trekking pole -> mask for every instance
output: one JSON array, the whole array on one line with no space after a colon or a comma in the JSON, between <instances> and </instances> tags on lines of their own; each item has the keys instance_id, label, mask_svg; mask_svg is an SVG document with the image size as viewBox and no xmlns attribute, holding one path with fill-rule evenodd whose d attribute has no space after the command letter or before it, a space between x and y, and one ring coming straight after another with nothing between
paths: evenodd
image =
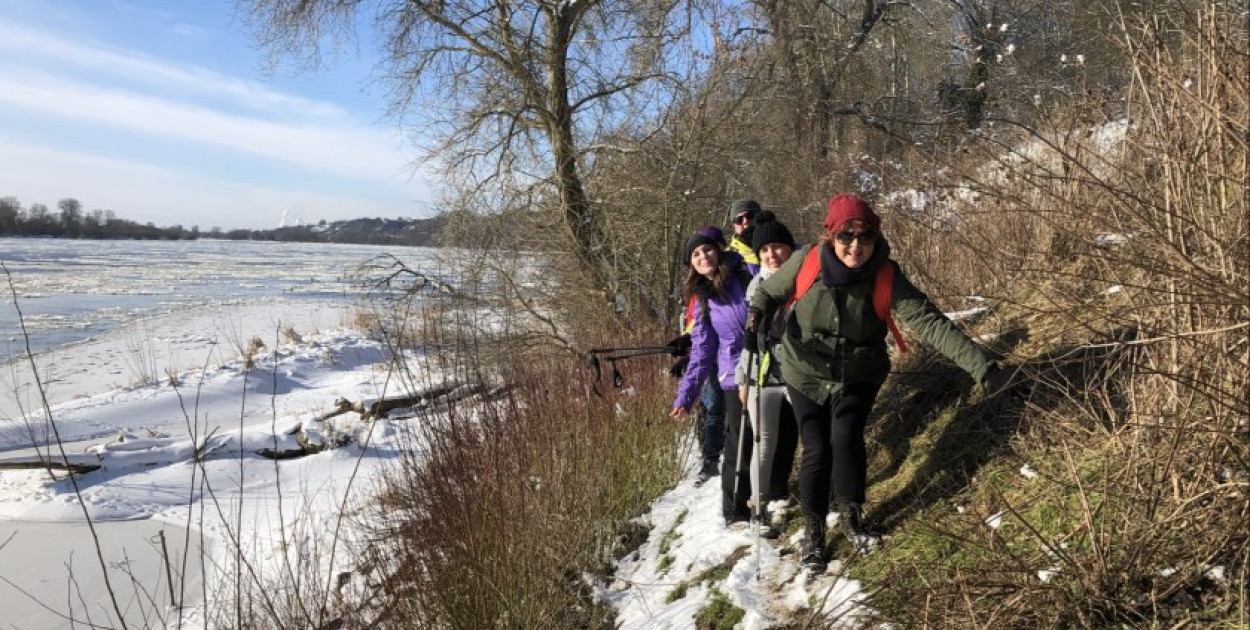
<instances>
[{"instance_id":1,"label":"trekking pole","mask_svg":"<svg viewBox=\"0 0 1250 630\"><path fill-rule=\"evenodd\" d=\"M734 472L734 482L732 500L736 505L740 485L742 465L742 460L744 453L745 442L744 438L745 430L748 424L748 405L744 404L740 415L740 421L737 454ZM748 365L754 364L756 353L749 353ZM748 394L750 384L748 379Z\"/></svg>"},{"instance_id":2,"label":"trekking pole","mask_svg":"<svg viewBox=\"0 0 1250 630\"><path fill-rule=\"evenodd\" d=\"M753 490L757 513L761 521L756 528L756 582L760 579L762 562L761 553L761 529L766 525L762 520L768 516L761 503L762 499L760 485L761 473L760 469L761 461L761 436L763 421L763 389L765 382L765 376L763 369L767 355L767 349L763 352L758 353L759 359L758 363L753 363L756 371L755 384L755 429L753 433L754 448L752 462L754 467ZM748 377L748 387L751 381ZM748 403L750 398L748 393Z\"/></svg>"},{"instance_id":3,"label":"trekking pole","mask_svg":"<svg viewBox=\"0 0 1250 630\"><path fill-rule=\"evenodd\" d=\"M650 354L670 353L675 349L671 346L648 346L626 347L599 347L591 348L588 352L589 355L600 354L637 354L641 355Z\"/></svg>"},{"instance_id":4,"label":"trekking pole","mask_svg":"<svg viewBox=\"0 0 1250 630\"><path fill-rule=\"evenodd\" d=\"M593 390L596 395L602 397L602 393L598 389L598 382L602 376L601 369L601 361L608 361L612 369L613 386L617 388L623 387L624 379L615 362L620 360L665 354L672 354L673 350L672 346L653 346L651 347L621 348L610 348L606 347L594 348L587 352L586 359L594 374ZM599 355L612 352L614 353L603 356Z\"/></svg>"}]
</instances>

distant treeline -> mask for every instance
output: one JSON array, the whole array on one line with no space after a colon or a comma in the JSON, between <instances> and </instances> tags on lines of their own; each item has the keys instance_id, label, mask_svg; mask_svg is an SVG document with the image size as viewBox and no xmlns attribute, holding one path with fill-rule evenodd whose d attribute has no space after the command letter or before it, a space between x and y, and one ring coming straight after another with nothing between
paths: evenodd
<instances>
[{"instance_id":1,"label":"distant treeline","mask_svg":"<svg viewBox=\"0 0 1250 630\"><path fill-rule=\"evenodd\" d=\"M98 210L84 211L81 202L73 198L61 199L57 205L57 211L50 210L45 204L36 203L25 209L15 196L0 197L0 236L52 237L102 239L154 239L177 240L195 239L199 237L198 225L188 230L179 225L168 227L158 227L151 222L144 224L118 218L112 210Z\"/></svg>"},{"instance_id":2,"label":"distant treeline","mask_svg":"<svg viewBox=\"0 0 1250 630\"><path fill-rule=\"evenodd\" d=\"M237 240L251 240L369 244L391 244L411 246L434 246L445 219L439 216L428 219L395 219L367 218L330 222L322 221L314 225L288 226L265 230L236 229L223 232L215 228L201 237Z\"/></svg>"},{"instance_id":3,"label":"distant treeline","mask_svg":"<svg viewBox=\"0 0 1250 630\"><path fill-rule=\"evenodd\" d=\"M187 240L202 238L299 242L323 242L365 244L392 244L414 246L432 246L444 222L442 217L427 219L359 219L293 226L262 230L237 229L225 231L216 226L203 233L197 225L188 229L180 225L159 227L150 222L145 224L118 218L112 210L84 211L81 202L73 198L60 199L55 212L40 202L24 208L15 196L0 197L0 236L108 239Z\"/></svg>"}]
</instances>

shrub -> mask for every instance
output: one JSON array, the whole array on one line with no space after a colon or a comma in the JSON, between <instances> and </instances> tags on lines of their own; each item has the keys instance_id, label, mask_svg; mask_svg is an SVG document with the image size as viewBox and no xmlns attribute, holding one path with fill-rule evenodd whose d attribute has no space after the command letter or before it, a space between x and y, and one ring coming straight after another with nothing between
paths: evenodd
<instances>
[{"instance_id":1,"label":"shrub","mask_svg":"<svg viewBox=\"0 0 1250 630\"><path fill-rule=\"evenodd\" d=\"M611 627L611 613L592 602L582 573L603 570L612 557L625 521L641 513L680 477L679 434L682 426L667 419L668 395L660 368L631 373L631 395L610 389L603 397L591 391L589 371L567 354L530 355L497 366L498 380L508 388L502 399L476 406L456 405L442 413L421 415L418 443L403 451L386 481L377 512L369 518L375 544L369 559L376 573L385 577L381 602L372 604L377 620L387 626L422 628L480 628ZM477 373L483 366L470 366L464 372Z\"/></svg>"}]
</instances>

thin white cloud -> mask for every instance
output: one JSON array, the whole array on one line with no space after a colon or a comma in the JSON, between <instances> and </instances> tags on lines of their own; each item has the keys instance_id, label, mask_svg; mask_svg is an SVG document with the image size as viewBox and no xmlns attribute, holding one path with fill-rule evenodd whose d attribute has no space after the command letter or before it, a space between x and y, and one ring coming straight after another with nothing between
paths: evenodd
<instances>
[{"instance_id":1,"label":"thin white cloud","mask_svg":"<svg viewBox=\"0 0 1250 630\"><path fill-rule=\"evenodd\" d=\"M125 79L132 83L181 93L185 96L207 97L216 100L227 100L237 106L286 117L297 112L302 117L341 123L350 121L350 115L340 106L274 90L261 83L226 75L198 66L172 63L156 59L137 51L121 51L107 45L66 39L54 33L17 24L0 22L0 53L11 59L21 59L25 65L50 71L89 70L98 82L106 77Z\"/></svg>"},{"instance_id":2,"label":"thin white cloud","mask_svg":"<svg viewBox=\"0 0 1250 630\"><path fill-rule=\"evenodd\" d=\"M211 34L211 31L194 25L182 23L178 23L170 27L171 32L177 35L185 37L200 38Z\"/></svg>"},{"instance_id":3,"label":"thin white cloud","mask_svg":"<svg viewBox=\"0 0 1250 630\"><path fill-rule=\"evenodd\" d=\"M24 190L18 197L25 207L41 202L53 208L60 198L75 197L88 209L112 209L120 218L164 226L179 224L189 227L196 224L204 231L216 225L224 229L276 227L285 212L290 223L296 218L309 222L367 217L425 216L428 203L417 186L379 187L369 196L346 195L309 189L257 186L215 179L153 165L15 143L0 137L0 194L7 195Z\"/></svg>"},{"instance_id":4,"label":"thin white cloud","mask_svg":"<svg viewBox=\"0 0 1250 630\"><path fill-rule=\"evenodd\" d=\"M0 104L19 108L42 115L111 126L163 137L189 140L257 155L345 178L391 182L403 177L408 166L402 159L397 139L380 130L270 121L204 108L192 103L169 100L76 81L67 81L46 75L0 68Z\"/></svg>"},{"instance_id":5,"label":"thin white cloud","mask_svg":"<svg viewBox=\"0 0 1250 630\"><path fill-rule=\"evenodd\" d=\"M27 205L73 196L90 208L114 209L121 218L154 223L231 227L272 227L284 212L311 221L373 216L420 216L428 214L432 177L411 167L415 156L407 153L397 131L367 124L345 106L284 91L198 65L180 63L69 33L59 33L16 20L0 20L0 113L0 195L16 195ZM88 147L107 147L108 155L90 155ZM89 134L80 142L66 139L77 133Z\"/></svg>"}]
</instances>

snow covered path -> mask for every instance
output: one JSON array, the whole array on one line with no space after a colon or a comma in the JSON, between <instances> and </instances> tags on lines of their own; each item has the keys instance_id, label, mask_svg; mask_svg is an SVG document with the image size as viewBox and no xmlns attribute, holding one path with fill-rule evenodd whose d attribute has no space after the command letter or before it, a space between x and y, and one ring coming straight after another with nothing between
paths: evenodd
<instances>
[{"instance_id":1,"label":"snow covered path","mask_svg":"<svg viewBox=\"0 0 1250 630\"><path fill-rule=\"evenodd\" d=\"M845 627L855 627L859 583L841 576L841 564L835 559L825 573L815 576L799 569L796 549L801 541L801 532L776 541L758 540L745 523L726 527L721 516L721 491L718 477L697 485L694 460L685 479L653 504L651 512L640 520L652 528L646 542L635 552L618 561L614 580L598 590L597 596L617 608L619 630L691 630L696 627L696 616L716 597L721 597L744 611L738 629L759 630L792 621L794 617L815 610L842 621ZM716 569L729 570L722 582L712 575Z\"/></svg>"}]
</instances>

